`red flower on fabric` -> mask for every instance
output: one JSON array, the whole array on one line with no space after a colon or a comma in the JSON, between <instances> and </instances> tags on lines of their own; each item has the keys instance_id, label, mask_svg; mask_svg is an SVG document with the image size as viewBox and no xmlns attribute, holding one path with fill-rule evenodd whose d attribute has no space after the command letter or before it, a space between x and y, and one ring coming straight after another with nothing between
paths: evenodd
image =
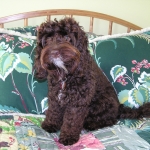
<instances>
[{"instance_id":1,"label":"red flower on fabric","mask_svg":"<svg viewBox=\"0 0 150 150\"><path fill-rule=\"evenodd\" d=\"M29 44L25 42L22 42L20 47L19 45L19 47L23 49L24 48L28 46L29 46Z\"/></svg>"},{"instance_id":2,"label":"red flower on fabric","mask_svg":"<svg viewBox=\"0 0 150 150\"><path fill-rule=\"evenodd\" d=\"M15 139L11 137L9 137L10 142L9 145L13 145L13 144L15 141Z\"/></svg>"},{"instance_id":3,"label":"red flower on fabric","mask_svg":"<svg viewBox=\"0 0 150 150\"><path fill-rule=\"evenodd\" d=\"M94 149L98 149L101 150L105 149L105 146L96 138L95 137L93 134L89 133L89 134L82 135L77 143L74 144L70 146L65 146L57 141L59 140L55 138L56 139L54 139L59 149L64 150L69 150L67 149L72 150L80 150L84 148Z\"/></svg>"},{"instance_id":4,"label":"red flower on fabric","mask_svg":"<svg viewBox=\"0 0 150 150\"><path fill-rule=\"evenodd\" d=\"M19 122L15 122L15 126L21 126L21 123Z\"/></svg>"},{"instance_id":5,"label":"red flower on fabric","mask_svg":"<svg viewBox=\"0 0 150 150\"><path fill-rule=\"evenodd\" d=\"M19 116L18 119L18 121L23 121L23 118Z\"/></svg>"},{"instance_id":6,"label":"red flower on fabric","mask_svg":"<svg viewBox=\"0 0 150 150\"><path fill-rule=\"evenodd\" d=\"M137 68L133 67L131 68L131 72L135 73L140 74L140 68L136 67Z\"/></svg>"},{"instance_id":7,"label":"red flower on fabric","mask_svg":"<svg viewBox=\"0 0 150 150\"><path fill-rule=\"evenodd\" d=\"M14 37L7 36L6 38L6 42L13 41L14 39Z\"/></svg>"},{"instance_id":8,"label":"red flower on fabric","mask_svg":"<svg viewBox=\"0 0 150 150\"><path fill-rule=\"evenodd\" d=\"M132 60L132 64L137 64L137 61L136 60Z\"/></svg>"},{"instance_id":9,"label":"red flower on fabric","mask_svg":"<svg viewBox=\"0 0 150 150\"><path fill-rule=\"evenodd\" d=\"M138 62L136 66L134 67L138 68L142 68L143 64Z\"/></svg>"},{"instance_id":10,"label":"red flower on fabric","mask_svg":"<svg viewBox=\"0 0 150 150\"><path fill-rule=\"evenodd\" d=\"M128 82L126 82L125 78L122 76L121 76L117 78L117 82L121 83L124 87L126 84L127 86Z\"/></svg>"},{"instance_id":11,"label":"red flower on fabric","mask_svg":"<svg viewBox=\"0 0 150 150\"><path fill-rule=\"evenodd\" d=\"M140 74L140 69L143 68L149 69L150 67L150 62L149 64L148 60L144 59L140 62L135 61L137 60L132 60L132 64L136 64L136 66L131 68L131 72L135 73Z\"/></svg>"},{"instance_id":12,"label":"red flower on fabric","mask_svg":"<svg viewBox=\"0 0 150 150\"><path fill-rule=\"evenodd\" d=\"M145 59L142 61L143 65L146 65L148 62L149 61Z\"/></svg>"}]
</instances>

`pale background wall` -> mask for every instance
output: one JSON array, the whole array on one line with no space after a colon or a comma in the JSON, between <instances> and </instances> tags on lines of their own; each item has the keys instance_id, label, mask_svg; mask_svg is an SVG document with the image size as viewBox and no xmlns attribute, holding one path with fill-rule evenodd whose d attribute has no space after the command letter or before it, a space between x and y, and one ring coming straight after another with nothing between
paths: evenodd
<instances>
[{"instance_id":1,"label":"pale background wall","mask_svg":"<svg viewBox=\"0 0 150 150\"><path fill-rule=\"evenodd\" d=\"M56 9L61 8L66 9L64 8L73 9L78 9L94 11L103 13L107 14L126 20L144 28L150 26L150 0L1 0L0 17L6 16L19 13L31 11L49 9ZM15 23L15 26L17 26L17 23Z\"/></svg>"}]
</instances>

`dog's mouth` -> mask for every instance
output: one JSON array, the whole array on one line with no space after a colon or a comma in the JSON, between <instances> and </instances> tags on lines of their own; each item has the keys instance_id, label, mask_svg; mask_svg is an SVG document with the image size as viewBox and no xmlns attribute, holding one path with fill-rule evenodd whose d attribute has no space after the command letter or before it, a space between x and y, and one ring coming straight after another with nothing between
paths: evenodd
<instances>
[{"instance_id":1,"label":"dog's mouth","mask_svg":"<svg viewBox=\"0 0 150 150\"><path fill-rule=\"evenodd\" d=\"M73 73L76 69L79 63L80 57L80 53L75 47L70 44L66 42L67 43L52 43L52 44L45 47L42 51L41 55L40 60L42 67L48 71L55 72L53 71L57 71L59 75L60 74L68 74Z\"/></svg>"}]
</instances>

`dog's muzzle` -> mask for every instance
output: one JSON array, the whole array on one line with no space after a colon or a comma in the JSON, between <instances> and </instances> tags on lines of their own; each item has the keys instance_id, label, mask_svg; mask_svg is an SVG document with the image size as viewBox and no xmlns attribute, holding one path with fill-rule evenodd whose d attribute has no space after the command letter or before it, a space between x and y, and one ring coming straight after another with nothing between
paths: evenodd
<instances>
[{"instance_id":1,"label":"dog's muzzle","mask_svg":"<svg viewBox=\"0 0 150 150\"><path fill-rule=\"evenodd\" d=\"M40 61L43 68L49 71L53 70L57 70L59 68L60 70L65 72L65 74L72 73L75 71L79 63L80 59L80 53L78 49L77 49L69 43L68 42L58 43L54 42L54 43L48 45L43 48L41 54Z\"/></svg>"}]
</instances>

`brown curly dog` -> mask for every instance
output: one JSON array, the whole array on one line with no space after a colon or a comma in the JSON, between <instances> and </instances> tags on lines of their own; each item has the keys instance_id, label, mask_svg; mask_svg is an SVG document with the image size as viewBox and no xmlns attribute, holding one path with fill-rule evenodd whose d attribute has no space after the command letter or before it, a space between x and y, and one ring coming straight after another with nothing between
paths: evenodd
<instances>
[{"instance_id":1,"label":"brown curly dog","mask_svg":"<svg viewBox=\"0 0 150 150\"><path fill-rule=\"evenodd\" d=\"M126 107L119 103L116 92L111 84L92 58L87 48L88 46L88 40L86 34L81 27L74 19L70 18L65 18L57 22L56 18L54 21L42 23L38 31L36 52L35 61L36 77L40 79L47 79L49 91L48 95L49 101L49 107L46 113L46 117L41 127L50 133L60 130L60 135L59 142L65 145L71 145L75 143L79 140L80 133L83 128L87 130L93 130L108 126L112 126L116 123L118 119L123 118L137 119L145 117L150 117L150 103L147 103L137 109L133 109Z\"/></svg>"}]
</instances>

